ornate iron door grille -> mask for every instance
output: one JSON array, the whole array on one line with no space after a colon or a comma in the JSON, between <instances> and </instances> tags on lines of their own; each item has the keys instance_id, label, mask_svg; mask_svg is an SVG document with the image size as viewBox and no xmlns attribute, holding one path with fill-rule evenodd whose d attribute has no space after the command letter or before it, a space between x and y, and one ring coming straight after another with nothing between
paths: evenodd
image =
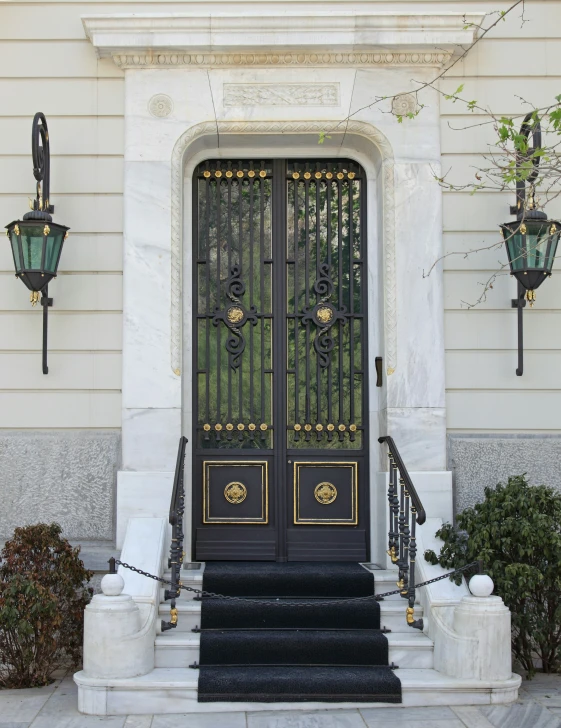
<instances>
[{"instance_id":1,"label":"ornate iron door grille","mask_svg":"<svg viewBox=\"0 0 561 728\"><path fill-rule=\"evenodd\" d=\"M362 167L348 160L208 160L195 171L193 228L195 245L194 288L195 295L194 366L194 527L196 559L363 559L367 557L367 384L364 367L367 342L365 274L365 181Z\"/></svg>"}]
</instances>

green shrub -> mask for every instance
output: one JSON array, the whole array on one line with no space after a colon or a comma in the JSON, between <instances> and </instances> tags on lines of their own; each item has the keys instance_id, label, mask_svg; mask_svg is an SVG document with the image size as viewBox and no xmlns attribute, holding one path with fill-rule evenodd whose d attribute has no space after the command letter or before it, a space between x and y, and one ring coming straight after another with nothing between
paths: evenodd
<instances>
[{"instance_id":1,"label":"green shrub","mask_svg":"<svg viewBox=\"0 0 561 728\"><path fill-rule=\"evenodd\" d=\"M512 613L512 647L514 656L531 677L535 672L535 658L541 661L543 671L549 673L561 671L561 494L548 486L530 486L523 475L509 478L507 484L498 484L496 488L486 488L484 501L458 515L456 528L446 523L436 534L445 542L438 556L432 551L425 552L425 558L429 563L438 564L446 568L456 568L476 560L482 560L485 573L489 574L495 583L495 593L502 598Z\"/></svg>"},{"instance_id":2,"label":"green shrub","mask_svg":"<svg viewBox=\"0 0 561 728\"><path fill-rule=\"evenodd\" d=\"M93 591L85 586L94 573L86 570L79 556L79 548L74 548L61 535L62 528L55 523L36 525L15 529L13 540L7 541L1 553L0 574L0 686L16 688L43 686L50 683L53 672L60 667L78 664L81 658L83 631L83 611Z\"/></svg>"}]
</instances>

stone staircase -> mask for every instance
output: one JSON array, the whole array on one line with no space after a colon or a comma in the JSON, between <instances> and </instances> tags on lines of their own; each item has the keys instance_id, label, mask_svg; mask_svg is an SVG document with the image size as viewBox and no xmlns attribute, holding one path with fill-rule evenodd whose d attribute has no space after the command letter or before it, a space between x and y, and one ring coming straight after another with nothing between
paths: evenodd
<instances>
[{"instance_id":1,"label":"stone staircase","mask_svg":"<svg viewBox=\"0 0 561 728\"><path fill-rule=\"evenodd\" d=\"M433 668L433 643L426 635L407 626L405 619L406 602L398 595L392 595L380 603L381 611L381 627L391 631L386 636L389 643L389 662L399 667L418 668ZM199 660L199 649L200 635L191 631L200 625L201 602L193 599L196 595L192 592L182 591L181 597L177 599L178 623L175 629L157 635L155 642L155 667L160 668L187 668ZM396 588L397 572L389 570L375 570L375 590L378 595ZM182 572L182 582L185 586L200 589L202 585L202 568L200 571ZM162 588L159 617L167 622L170 618L169 602L165 602ZM416 617L422 617L423 608L417 605ZM163 576L169 580L169 572Z\"/></svg>"}]
</instances>

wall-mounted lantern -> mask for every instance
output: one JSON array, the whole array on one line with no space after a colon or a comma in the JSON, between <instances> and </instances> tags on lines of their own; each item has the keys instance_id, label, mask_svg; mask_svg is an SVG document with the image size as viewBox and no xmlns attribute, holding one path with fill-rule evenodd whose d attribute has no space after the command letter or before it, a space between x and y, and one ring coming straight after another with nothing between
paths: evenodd
<instances>
[{"instance_id":1,"label":"wall-mounted lantern","mask_svg":"<svg viewBox=\"0 0 561 728\"><path fill-rule=\"evenodd\" d=\"M44 115L39 111L34 117L32 131L32 145L33 173L37 183L36 199L32 202L32 210L24 215L22 220L16 220L7 225L7 234L10 240L16 275L27 287L31 291L30 301L34 307L39 300L43 309L43 340L42 363L43 373L48 374L47 357L48 308L54 300L48 297L48 284L56 275L64 241L68 235L69 228L52 221L54 206L50 204L50 160L49 137L47 123Z\"/></svg>"},{"instance_id":2,"label":"wall-mounted lantern","mask_svg":"<svg viewBox=\"0 0 561 728\"><path fill-rule=\"evenodd\" d=\"M551 277L551 271L561 230L561 222L547 219L547 215L542 211L535 209L533 181L537 178L540 156L535 156L532 160L533 168L526 179L521 179L523 163L530 158L535 150L541 147L541 126L540 121L532 111L525 118L519 133L527 138L532 134L532 146L524 153L518 153L516 164L517 175L516 192L516 205L510 208L511 214L516 214L517 220L505 223L501 227L508 257L511 274L516 277L518 284L517 298L512 300L512 307L518 309L518 366L516 370L517 376L523 376L523 310L527 300L532 308L535 300L535 291L547 277ZM529 184L529 192L526 196L526 184Z\"/></svg>"}]
</instances>

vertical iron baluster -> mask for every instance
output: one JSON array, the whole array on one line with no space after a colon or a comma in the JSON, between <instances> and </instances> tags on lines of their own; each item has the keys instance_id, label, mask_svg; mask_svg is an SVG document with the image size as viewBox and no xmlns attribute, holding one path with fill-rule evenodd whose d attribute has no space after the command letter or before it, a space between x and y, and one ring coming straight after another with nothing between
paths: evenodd
<instances>
[{"instance_id":1,"label":"vertical iron baluster","mask_svg":"<svg viewBox=\"0 0 561 728\"><path fill-rule=\"evenodd\" d=\"M309 287L310 283L309 272L309 182L306 178L304 185L305 190L304 207L305 230L304 243L305 279L305 308L308 309L310 304L309 295ZM305 355L306 373L306 388L305 392L306 406L305 418L307 423L311 423L311 409L310 388L311 384L310 373L310 328L309 323L306 323L306 351ZM310 441L309 432L306 432L306 441ZM308 171L308 164L306 164L306 171Z\"/></svg>"},{"instance_id":2,"label":"vertical iron baluster","mask_svg":"<svg viewBox=\"0 0 561 728\"><path fill-rule=\"evenodd\" d=\"M328 180L326 183L326 200L327 234L327 261L329 276L331 276L331 267L332 257L331 252L332 248L331 213L331 203L332 183ZM328 424L333 424L333 401L332 388L333 384L332 379L333 375L332 370L332 357L330 356L328 360L327 415ZM332 442L332 432L328 431L327 436L328 442Z\"/></svg>"},{"instance_id":3,"label":"vertical iron baluster","mask_svg":"<svg viewBox=\"0 0 561 728\"><path fill-rule=\"evenodd\" d=\"M221 295L221 208L220 185L220 180L217 178L216 185L216 238L217 252L216 256L217 264L216 295L216 309L220 308L222 304ZM221 380L222 376L221 359L221 332L222 324L218 322L216 337L216 346L217 356L216 360L217 402L217 423L222 423Z\"/></svg>"},{"instance_id":4,"label":"vertical iron baluster","mask_svg":"<svg viewBox=\"0 0 561 728\"><path fill-rule=\"evenodd\" d=\"M205 312L206 316L204 320L206 340L205 345L206 352L205 357L206 405L205 422L211 422L210 401L210 317L211 313L210 292L210 261L211 257L210 252L210 195L211 191L209 179L203 178L203 183L205 187L205 209L204 234L206 238L205 255L204 260L206 279L206 308ZM204 233L201 230L199 221L199 237ZM197 341L198 339L198 330L197 332Z\"/></svg>"},{"instance_id":5,"label":"vertical iron baluster","mask_svg":"<svg viewBox=\"0 0 561 728\"><path fill-rule=\"evenodd\" d=\"M235 184L237 189L238 199L238 250L240 274L240 279L244 281L243 250L243 222L242 211L243 201L241 180L236 179ZM243 383L244 353L240 358L240 363L237 374L238 376L238 396L239 400L238 407L238 423L245 423L243 405L244 400L243 393ZM238 439L241 443L244 439L244 431L240 431Z\"/></svg>"},{"instance_id":6,"label":"vertical iron baluster","mask_svg":"<svg viewBox=\"0 0 561 728\"><path fill-rule=\"evenodd\" d=\"M264 249L265 242L264 238L265 232L265 193L264 178L259 177L260 213L260 300L262 315L260 319L261 327L261 363L260 367L261 373L261 423L265 423L265 347L264 343L265 335L265 312L264 265L265 254ZM265 441L265 432L261 430L261 440ZM271 326L273 326L273 319L271 319Z\"/></svg>"},{"instance_id":7,"label":"vertical iron baluster","mask_svg":"<svg viewBox=\"0 0 561 728\"><path fill-rule=\"evenodd\" d=\"M249 265L250 269L249 276L249 305L251 310L254 303L253 289L254 281L254 261L253 257L254 235L253 219L254 199L254 183L250 177L248 190L249 194ZM249 355L250 377L249 385L250 393L249 399L250 403L249 408L249 422L254 423L254 353L253 326L250 326L250 351ZM250 439L253 439L253 431L250 431ZM250 170L252 166L250 162Z\"/></svg>"},{"instance_id":8,"label":"vertical iron baluster","mask_svg":"<svg viewBox=\"0 0 561 728\"><path fill-rule=\"evenodd\" d=\"M320 268L321 260L321 242L320 233L321 229L320 194L320 181L317 179L315 183L316 193L315 223L316 229L316 270L315 274L318 281L321 276ZM321 375L320 358L318 354L316 357L316 423L322 423L321 398ZM322 433L316 430L317 442L321 441L322 437ZM316 292L315 299L315 304L319 303L320 297ZM315 336L318 337L320 331L316 330ZM319 163L317 167L319 170Z\"/></svg>"},{"instance_id":9,"label":"vertical iron baluster","mask_svg":"<svg viewBox=\"0 0 561 728\"><path fill-rule=\"evenodd\" d=\"M399 515L398 519L399 527L399 553L398 568L399 572L397 585L401 590L404 584L403 579L404 547L405 512L404 510L405 506L405 498L404 494L405 490L405 484L403 478L399 477Z\"/></svg>"},{"instance_id":10,"label":"vertical iron baluster","mask_svg":"<svg viewBox=\"0 0 561 728\"><path fill-rule=\"evenodd\" d=\"M294 191L293 197L294 203L294 311L294 342L295 352L294 356L295 368L294 380L295 394L295 417L294 424L300 424L300 415L299 411L300 397L300 382L299 359L300 355L299 348L299 330L300 326L299 311L299 256L300 252L299 223L299 184L297 180L291 181ZM294 439L299 440L299 435L297 431ZM298 169L296 163L294 169Z\"/></svg>"},{"instance_id":11,"label":"vertical iron baluster","mask_svg":"<svg viewBox=\"0 0 561 728\"><path fill-rule=\"evenodd\" d=\"M341 180L337 178L338 192L338 308L342 311L343 301L343 232L342 228L343 206L342 201L343 189ZM338 339L339 357L339 370L338 374L339 382L339 422L345 424L344 401L344 370L343 347L343 322L339 319L338 324L339 341ZM340 432L340 441L343 441L344 435ZM339 172L341 172L342 164L338 165Z\"/></svg>"},{"instance_id":12,"label":"vertical iron baluster","mask_svg":"<svg viewBox=\"0 0 561 728\"><path fill-rule=\"evenodd\" d=\"M415 587L416 553L417 549L416 544L416 517L417 511L413 504L411 504L411 533L409 547L410 570L409 575L408 600L408 607L406 611L406 618L409 625L422 629L422 624L416 623L414 617L414 608L416 592Z\"/></svg>"},{"instance_id":13,"label":"vertical iron baluster","mask_svg":"<svg viewBox=\"0 0 561 728\"><path fill-rule=\"evenodd\" d=\"M354 251L353 246L354 242L353 233L354 218L353 209L353 184L351 180L348 180L349 208L349 305L348 309L349 313L349 352L350 358L349 389L350 411L350 422L355 423L354 379L355 375L354 368L354 328L355 320L354 316L355 312L354 307ZM354 440L354 433L351 433L351 439Z\"/></svg>"},{"instance_id":14,"label":"vertical iron baluster","mask_svg":"<svg viewBox=\"0 0 561 728\"><path fill-rule=\"evenodd\" d=\"M230 277L232 269L232 220L231 197L231 181L228 177L226 180L227 190L227 260L228 264L227 271L227 278ZM227 419L230 424L232 421L232 368L229 364L227 368L228 382L228 392L227 394L228 410ZM230 441L232 439L231 435L227 437Z\"/></svg>"},{"instance_id":15,"label":"vertical iron baluster","mask_svg":"<svg viewBox=\"0 0 561 728\"><path fill-rule=\"evenodd\" d=\"M403 534L403 556L402 579L403 586L401 594L405 599L408 595L409 583L409 554L410 532L410 495L406 488L404 491L405 503L405 514Z\"/></svg>"}]
</instances>

